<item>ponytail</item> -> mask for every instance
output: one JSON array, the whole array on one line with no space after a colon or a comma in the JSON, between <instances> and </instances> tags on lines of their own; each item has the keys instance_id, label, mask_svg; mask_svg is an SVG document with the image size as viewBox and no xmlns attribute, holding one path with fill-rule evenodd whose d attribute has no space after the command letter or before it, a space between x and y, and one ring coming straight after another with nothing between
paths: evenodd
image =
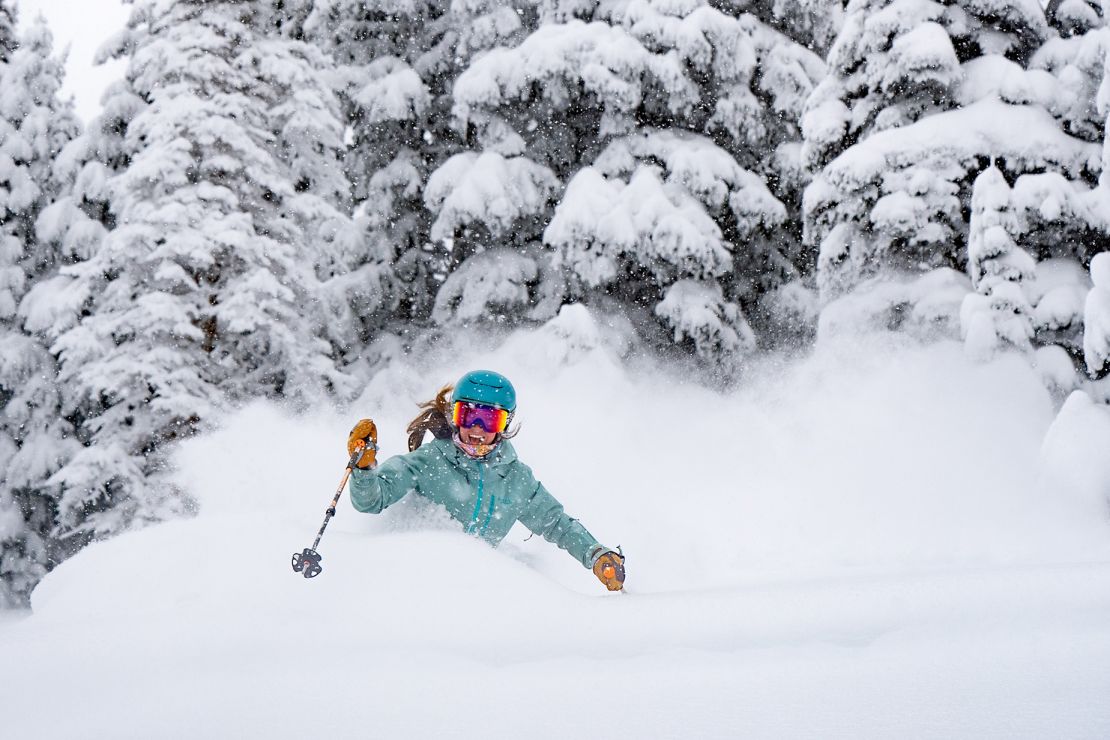
<instances>
[{"instance_id":1,"label":"ponytail","mask_svg":"<svg viewBox=\"0 0 1110 740\"><path fill-rule=\"evenodd\" d=\"M433 400L420 404L421 412L410 423L407 428L408 435L408 447L410 452L416 450L421 446L426 432L431 432L436 439L449 439L453 433L449 419L450 411L450 398L453 387L448 385L442 388Z\"/></svg>"}]
</instances>

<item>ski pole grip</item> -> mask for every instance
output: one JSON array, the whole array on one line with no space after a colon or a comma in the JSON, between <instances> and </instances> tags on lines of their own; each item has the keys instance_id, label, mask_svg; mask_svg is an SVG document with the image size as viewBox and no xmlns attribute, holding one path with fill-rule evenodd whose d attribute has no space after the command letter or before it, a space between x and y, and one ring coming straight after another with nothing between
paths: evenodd
<instances>
[{"instance_id":1,"label":"ski pole grip","mask_svg":"<svg viewBox=\"0 0 1110 740\"><path fill-rule=\"evenodd\" d=\"M365 443L360 441L357 445L355 450L350 459L346 467L352 470L356 468L359 460L365 452Z\"/></svg>"},{"instance_id":2,"label":"ski pole grip","mask_svg":"<svg viewBox=\"0 0 1110 740\"><path fill-rule=\"evenodd\" d=\"M353 470L357 468L357 463L368 450L377 450L377 445L373 442L369 442L366 440L357 440L356 447L347 465L347 468Z\"/></svg>"}]
</instances>

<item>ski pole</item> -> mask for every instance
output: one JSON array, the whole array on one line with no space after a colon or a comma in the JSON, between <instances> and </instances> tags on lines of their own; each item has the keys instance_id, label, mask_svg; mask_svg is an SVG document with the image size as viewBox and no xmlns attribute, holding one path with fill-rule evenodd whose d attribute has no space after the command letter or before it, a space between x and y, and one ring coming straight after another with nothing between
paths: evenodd
<instances>
[{"instance_id":1,"label":"ski pole","mask_svg":"<svg viewBox=\"0 0 1110 740\"><path fill-rule=\"evenodd\" d=\"M368 446L365 440L359 440L356 444L356 448L348 462L344 474L326 511L324 520L311 548L305 548L302 552L293 554L291 563L294 572L301 573L305 579L312 578L322 573L321 556L315 549L319 544L330 519L335 515L338 502L353 469L368 447L374 450L378 449L372 441Z\"/></svg>"}]
</instances>

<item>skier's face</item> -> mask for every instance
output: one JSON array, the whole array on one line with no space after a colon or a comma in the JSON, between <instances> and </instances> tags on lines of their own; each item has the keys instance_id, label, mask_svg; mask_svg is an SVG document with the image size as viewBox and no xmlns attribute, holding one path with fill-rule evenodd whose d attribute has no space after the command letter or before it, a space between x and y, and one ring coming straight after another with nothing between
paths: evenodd
<instances>
[{"instance_id":1,"label":"skier's face","mask_svg":"<svg viewBox=\"0 0 1110 740\"><path fill-rule=\"evenodd\" d=\"M489 445L493 443L496 436L496 432L486 432L481 425L475 424L474 426L467 428L460 429L459 436L463 443L471 445L476 445L480 444Z\"/></svg>"}]
</instances>

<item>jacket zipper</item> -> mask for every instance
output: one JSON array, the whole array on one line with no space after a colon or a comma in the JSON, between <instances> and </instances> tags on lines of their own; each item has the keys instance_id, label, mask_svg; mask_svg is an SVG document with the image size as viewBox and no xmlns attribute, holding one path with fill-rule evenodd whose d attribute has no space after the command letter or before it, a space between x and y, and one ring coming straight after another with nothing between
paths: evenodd
<instances>
[{"instance_id":1,"label":"jacket zipper","mask_svg":"<svg viewBox=\"0 0 1110 740\"><path fill-rule=\"evenodd\" d=\"M493 514L496 499L495 495L491 493L487 514L483 523L479 531L479 536L484 536L486 533Z\"/></svg>"},{"instance_id":2,"label":"jacket zipper","mask_svg":"<svg viewBox=\"0 0 1110 740\"><path fill-rule=\"evenodd\" d=\"M484 493L484 465L480 463L478 465L479 475L477 496L474 509L472 513L471 521L466 528L467 534L474 534L478 524L478 519L481 509Z\"/></svg>"}]
</instances>

